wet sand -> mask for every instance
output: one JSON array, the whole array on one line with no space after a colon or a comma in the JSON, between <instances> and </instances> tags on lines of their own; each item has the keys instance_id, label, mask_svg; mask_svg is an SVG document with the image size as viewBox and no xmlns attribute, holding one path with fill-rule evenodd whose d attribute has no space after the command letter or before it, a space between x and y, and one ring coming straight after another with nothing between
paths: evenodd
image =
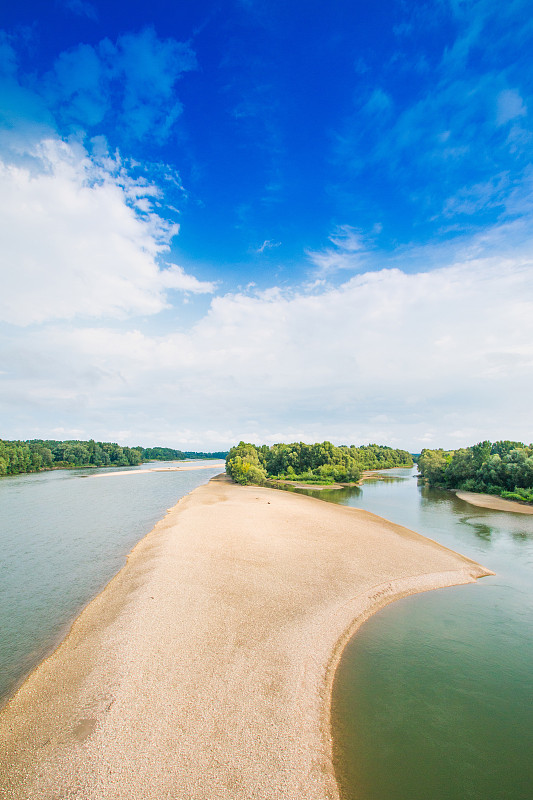
<instances>
[{"instance_id":1,"label":"wet sand","mask_svg":"<svg viewBox=\"0 0 533 800\"><path fill-rule=\"evenodd\" d=\"M524 504L492 495L479 493L475 493L457 490L455 493L457 497L474 506L495 510L526 514L533 514L533 506Z\"/></svg>"},{"instance_id":2,"label":"wet sand","mask_svg":"<svg viewBox=\"0 0 533 800\"><path fill-rule=\"evenodd\" d=\"M35 670L0 715L0 797L11 800L281 800L338 800L338 791L332 767L329 709L334 671L347 639L371 614L394 599L429 589L470 582L490 572L472 561L414 533L365 511L326 503L313 498L265 488L236 486L222 475L183 498L131 552L127 564L78 618L65 642Z\"/></svg>"}]
</instances>

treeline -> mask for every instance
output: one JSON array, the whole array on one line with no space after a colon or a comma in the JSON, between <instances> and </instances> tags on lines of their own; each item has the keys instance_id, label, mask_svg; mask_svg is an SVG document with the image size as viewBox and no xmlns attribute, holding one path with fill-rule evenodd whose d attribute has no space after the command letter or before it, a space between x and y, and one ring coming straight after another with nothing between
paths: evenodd
<instances>
[{"instance_id":1,"label":"treeline","mask_svg":"<svg viewBox=\"0 0 533 800\"><path fill-rule=\"evenodd\" d=\"M9 441L0 439L0 476L28 473L49 469L78 467L135 466L148 461L183 460L187 458L207 458L216 457L223 458L227 455L227 451L220 453L191 453L164 447L145 448L141 446L129 447L107 442L72 440L67 441L45 440Z\"/></svg>"},{"instance_id":2,"label":"treeline","mask_svg":"<svg viewBox=\"0 0 533 800\"><path fill-rule=\"evenodd\" d=\"M203 452L191 451L184 451L185 458L196 459L224 459L228 456L228 451Z\"/></svg>"},{"instance_id":3,"label":"treeline","mask_svg":"<svg viewBox=\"0 0 533 800\"><path fill-rule=\"evenodd\" d=\"M424 449L418 460L418 468L421 475L432 486L493 494L509 499L519 500L533 503L533 443L528 446L521 442L506 440L493 443L484 441L470 447L447 451L440 449L434 450Z\"/></svg>"},{"instance_id":4,"label":"treeline","mask_svg":"<svg viewBox=\"0 0 533 800\"><path fill-rule=\"evenodd\" d=\"M413 466L412 458L408 452L374 444L359 447L353 446L335 446L331 442L326 441L312 445L303 443L280 444L257 446L253 444L241 442L238 446L231 448L226 459L226 472L237 482L243 484L261 484L270 478L297 480L301 482L329 484L336 482L354 482L360 479L363 470L382 469Z\"/></svg>"},{"instance_id":5,"label":"treeline","mask_svg":"<svg viewBox=\"0 0 533 800\"><path fill-rule=\"evenodd\" d=\"M190 451L184 451L161 447L154 447L152 448L139 448L142 452L142 461L162 460L169 461L173 460L196 459L210 459L214 458L225 459L229 451L208 452Z\"/></svg>"},{"instance_id":6,"label":"treeline","mask_svg":"<svg viewBox=\"0 0 533 800\"><path fill-rule=\"evenodd\" d=\"M182 460L188 457L184 452L170 448L158 447L151 448L139 448L142 453L142 461L150 461L159 460L163 461Z\"/></svg>"}]
</instances>

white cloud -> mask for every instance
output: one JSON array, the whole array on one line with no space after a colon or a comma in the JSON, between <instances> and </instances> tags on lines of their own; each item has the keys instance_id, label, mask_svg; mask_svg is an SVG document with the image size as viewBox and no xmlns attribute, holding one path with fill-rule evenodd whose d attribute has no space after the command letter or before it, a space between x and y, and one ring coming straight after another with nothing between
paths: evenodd
<instances>
[{"instance_id":1,"label":"white cloud","mask_svg":"<svg viewBox=\"0 0 533 800\"><path fill-rule=\"evenodd\" d=\"M56 138L40 141L31 152L33 165L16 165L0 159L0 273L2 277L2 291L0 297L0 319L18 325L42 322L51 319L71 319L78 315L93 317L156 313L168 305L166 290L173 289L196 293L213 292L213 284L199 281L175 264L161 269L158 259L168 251L170 241L179 229L153 211L153 199L159 192L145 181L132 181L117 160L94 161L80 145L67 144Z\"/></svg>"},{"instance_id":2,"label":"white cloud","mask_svg":"<svg viewBox=\"0 0 533 800\"><path fill-rule=\"evenodd\" d=\"M139 32L123 34L113 43L108 39L103 39L95 46L84 44L62 52L55 61L53 69L44 76L42 84L46 98L64 123L85 128L114 122L127 138L154 140L161 144L168 139L183 108L175 94L176 86L183 73L196 68L196 58L189 45L171 38L160 39L153 28L148 27Z\"/></svg>"},{"instance_id":3,"label":"white cloud","mask_svg":"<svg viewBox=\"0 0 533 800\"><path fill-rule=\"evenodd\" d=\"M389 95L379 88L373 91L370 97L362 109L366 114L375 115L381 115L387 112L389 112L392 106L392 101Z\"/></svg>"},{"instance_id":4,"label":"white cloud","mask_svg":"<svg viewBox=\"0 0 533 800\"><path fill-rule=\"evenodd\" d=\"M469 431L472 438L528 437L530 429L530 401L533 391L533 262L492 258L411 275L395 269L358 275L338 288L325 288L315 295L275 290L254 295L232 294L214 299L207 315L187 332L155 336L139 331L126 332L108 328L75 329L63 326L28 334L5 368L3 396L14 404L31 389L33 402L67 427L77 427L80 420L91 420L94 428L133 429L138 440L155 435L179 446L181 433L202 447L221 446L244 437L261 441L293 438L362 442L376 439L416 449L428 443L454 445L457 430Z\"/></svg>"},{"instance_id":5,"label":"white cloud","mask_svg":"<svg viewBox=\"0 0 533 800\"><path fill-rule=\"evenodd\" d=\"M522 97L516 89L510 89L499 92L497 103L497 124L502 125L514 119L527 115L527 109L523 102Z\"/></svg>"},{"instance_id":6,"label":"white cloud","mask_svg":"<svg viewBox=\"0 0 533 800\"><path fill-rule=\"evenodd\" d=\"M319 251L308 251L308 256L317 269L318 275L327 275L336 271L348 269L353 271L358 270L363 270L370 265L371 257L375 248L374 238L361 230L348 225L338 225L329 238L334 247L329 247ZM382 226L377 222L373 229L373 234L380 234Z\"/></svg>"},{"instance_id":7,"label":"white cloud","mask_svg":"<svg viewBox=\"0 0 533 800\"><path fill-rule=\"evenodd\" d=\"M458 214L473 215L481 210L498 207L504 207L509 200L509 173L500 173L491 177L488 181L470 186L461 188L454 196L447 199L444 205L443 212L446 217L453 217Z\"/></svg>"},{"instance_id":8,"label":"white cloud","mask_svg":"<svg viewBox=\"0 0 533 800\"><path fill-rule=\"evenodd\" d=\"M261 246L254 251L258 254L262 254L265 250L279 247L281 244L281 242L275 242L271 240L264 240Z\"/></svg>"}]
</instances>

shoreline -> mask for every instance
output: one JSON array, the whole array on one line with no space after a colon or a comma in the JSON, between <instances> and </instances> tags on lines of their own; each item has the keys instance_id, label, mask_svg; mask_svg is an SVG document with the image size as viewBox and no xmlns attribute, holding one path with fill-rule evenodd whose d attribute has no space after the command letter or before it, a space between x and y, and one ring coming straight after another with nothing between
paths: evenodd
<instances>
[{"instance_id":1,"label":"shoreline","mask_svg":"<svg viewBox=\"0 0 533 800\"><path fill-rule=\"evenodd\" d=\"M363 471L359 480L352 482L337 482L325 484L315 483L306 483L296 480L276 478L267 478L266 485L272 488L282 488L288 486L298 489L309 489L315 491L344 489L363 485L366 480L380 480L388 477L382 473L388 472L389 467L382 470L367 470ZM412 469L412 467L397 467L394 469Z\"/></svg>"},{"instance_id":2,"label":"shoreline","mask_svg":"<svg viewBox=\"0 0 533 800\"><path fill-rule=\"evenodd\" d=\"M533 515L533 505L528 504L506 499L498 496L480 493L469 492L461 490L453 490L458 498L474 506L493 510Z\"/></svg>"},{"instance_id":3,"label":"shoreline","mask_svg":"<svg viewBox=\"0 0 533 800\"><path fill-rule=\"evenodd\" d=\"M104 796L156 798L248 797L332 800L339 797L333 769L330 705L334 674L345 644L368 617L394 599L429 589L469 582L492 572L432 541L365 511L326 504L314 498L257 487L239 487L221 475L181 499L131 551L126 564L74 622L65 640L29 677L0 713L0 731L9 752L0 758L7 793L0 797L38 800L74 792L88 800Z\"/></svg>"}]
</instances>

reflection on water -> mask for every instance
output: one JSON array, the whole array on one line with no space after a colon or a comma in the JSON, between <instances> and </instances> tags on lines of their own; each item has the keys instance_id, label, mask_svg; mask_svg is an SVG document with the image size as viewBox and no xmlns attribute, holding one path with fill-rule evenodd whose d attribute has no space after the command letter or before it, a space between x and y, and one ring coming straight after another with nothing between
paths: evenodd
<instances>
[{"instance_id":1,"label":"reflection on water","mask_svg":"<svg viewBox=\"0 0 533 800\"><path fill-rule=\"evenodd\" d=\"M66 632L72 620L86 603L97 593L124 564L125 556L178 499L222 470L220 465L208 469L178 472L156 472L123 476L108 475L98 481L92 478L106 470L62 470L0 478L0 703ZM153 466L170 466L162 462L122 471L135 472Z\"/></svg>"},{"instance_id":2,"label":"reflection on water","mask_svg":"<svg viewBox=\"0 0 533 800\"><path fill-rule=\"evenodd\" d=\"M489 542L493 533L493 528L486 524L478 521L472 520L467 517L464 517L460 519L462 523L467 525L471 525L477 535L481 538Z\"/></svg>"},{"instance_id":3,"label":"reflection on water","mask_svg":"<svg viewBox=\"0 0 533 800\"><path fill-rule=\"evenodd\" d=\"M472 585L453 587L406 598L383 609L366 623L345 649L335 680L332 716L334 729L336 769L344 800L530 800L533 796L533 594L533 517L474 507L451 493L420 486L410 471L393 470L392 477L409 476L407 480L366 482L360 492L320 493L323 499L363 508L415 530L483 564L497 573Z\"/></svg>"}]
</instances>

